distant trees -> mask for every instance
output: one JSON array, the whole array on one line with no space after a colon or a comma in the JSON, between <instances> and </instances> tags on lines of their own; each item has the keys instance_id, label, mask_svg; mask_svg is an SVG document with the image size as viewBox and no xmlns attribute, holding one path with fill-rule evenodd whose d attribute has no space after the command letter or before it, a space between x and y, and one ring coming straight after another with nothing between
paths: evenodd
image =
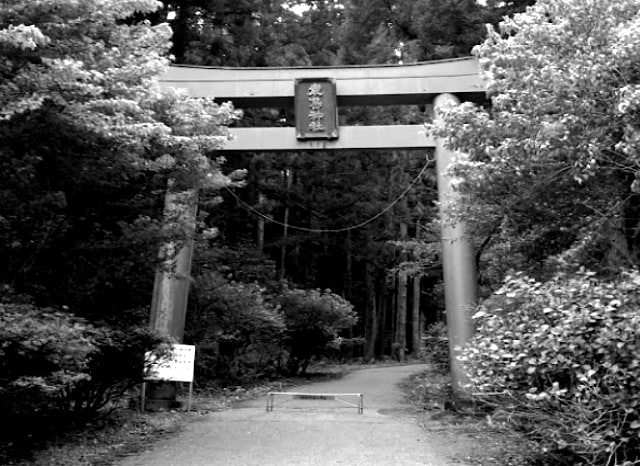
<instances>
[{"instance_id":1,"label":"distant trees","mask_svg":"<svg viewBox=\"0 0 640 466\"><path fill-rule=\"evenodd\" d=\"M201 217L204 223L221 231L215 246L245 247L250 241L275 260L281 276L302 287L329 288L352 302L361 318L355 332L368 338L367 358L390 354L396 338L405 335L400 347L418 351L421 315L427 313L428 322L441 318L439 294L430 290L439 281L438 254L411 247L412 253L401 255L397 241L403 227L409 240L422 235L422 242L437 243L438 237L425 233L435 214L435 179L430 172L408 197L385 216L357 230L335 234L320 231L354 225L379 212L403 190L424 164L424 154L331 154L317 152L290 157L279 154L240 154L227 161L230 168L249 168L246 188L235 193L244 206L224 192L225 203ZM484 22L496 22L501 15L523 8L527 1L483 6L474 1L457 2L361 1L266 2L246 1L234 3L187 0L168 2L166 11L176 15L170 22L175 32L173 52L177 63L200 65L239 66L290 66L395 63L464 56L485 36ZM422 123L430 118L428 106L405 108L340 108L342 124ZM287 126L293 125L293 109L248 109L241 124ZM396 314L398 281L406 299L400 300L409 307L404 324L398 324ZM286 229L248 212L246 204L278 222L293 225ZM308 7L298 15L289 8L303 3ZM397 325L407 325L407 332L398 331ZM295 225L316 232L296 230Z\"/></svg>"},{"instance_id":2,"label":"distant trees","mask_svg":"<svg viewBox=\"0 0 640 466\"><path fill-rule=\"evenodd\" d=\"M471 48L481 42L484 36L484 25L488 19L485 8L474 0L454 1L427 0L413 1L404 0L391 2L378 0L370 1L353 0L345 3L344 22L340 27L342 41L339 53L340 61L347 64L412 62L446 58L451 58L469 55Z\"/></svg>"},{"instance_id":3,"label":"distant trees","mask_svg":"<svg viewBox=\"0 0 640 466\"><path fill-rule=\"evenodd\" d=\"M335 1L275 1L239 0L231 4L223 0L210 1L194 0L172 0L165 2L165 10L150 16L151 21L169 20L174 32L172 50L176 63L219 66L267 66L360 64L410 62L465 56L485 37L485 23L497 24L505 15L511 15L534 3L534 0L490 1L483 5L473 0L455 1L451 0ZM290 7L306 6L296 14Z\"/></svg>"}]
</instances>

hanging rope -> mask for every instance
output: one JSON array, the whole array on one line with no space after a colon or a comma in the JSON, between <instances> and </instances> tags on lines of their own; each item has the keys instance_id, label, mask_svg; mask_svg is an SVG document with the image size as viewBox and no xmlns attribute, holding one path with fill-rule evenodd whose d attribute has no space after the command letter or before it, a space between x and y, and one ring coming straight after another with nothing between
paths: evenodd
<instances>
[{"instance_id":1,"label":"hanging rope","mask_svg":"<svg viewBox=\"0 0 640 466\"><path fill-rule=\"evenodd\" d=\"M416 183L422 178L422 176L432 162L427 155L425 163L420 172L399 196L375 215L366 220L351 226L335 229L321 229L302 227L280 222L259 211L245 202L236 195L233 191L226 187L225 188L241 205L251 212L265 220L280 226L295 230L312 233L340 233L358 229L363 227L376 220L390 210L408 194Z\"/></svg>"}]
</instances>

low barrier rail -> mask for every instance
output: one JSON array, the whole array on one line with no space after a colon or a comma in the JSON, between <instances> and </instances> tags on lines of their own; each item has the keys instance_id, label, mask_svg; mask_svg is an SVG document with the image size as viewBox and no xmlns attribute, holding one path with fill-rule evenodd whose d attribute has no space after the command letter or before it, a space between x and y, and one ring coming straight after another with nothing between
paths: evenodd
<instances>
[{"instance_id":1,"label":"low barrier rail","mask_svg":"<svg viewBox=\"0 0 640 466\"><path fill-rule=\"evenodd\" d=\"M363 414L363 393L314 393L292 392L269 392L267 395L267 400L266 411L270 412L274 410L274 400L276 396L288 396L293 398L291 399L316 400L335 400L358 409L358 414ZM343 397L357 397L357 404L349 402L343 399Z\"/></svg>"}]
</instances>

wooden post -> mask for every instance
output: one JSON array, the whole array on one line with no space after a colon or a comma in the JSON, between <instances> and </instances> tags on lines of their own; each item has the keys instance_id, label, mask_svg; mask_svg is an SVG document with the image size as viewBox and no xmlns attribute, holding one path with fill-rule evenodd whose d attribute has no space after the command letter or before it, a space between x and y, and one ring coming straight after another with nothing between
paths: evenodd
<instances>
[{"instance_id":1,"label":"wooden post","mask_svg":"<svg viewBox=\"0 0 640 466\"><path fill-rule=\"evenodd\" d=\"M464 224L459 221L453 222L447 216L447 206L455 201L456 194L452 186L452 179L446 172L455 153L444 146L444 141L436 139L436 163L438 178L438 190L440 206L442 243L442 253L446 314L449 342L453 390L458 399L468 396L464 386L468 383L468 378L462 369L461 364L458 360L456 348L462 346L470 340L474 330L470 312L477 300L477 282L473 249L466 235ZM439 94L434 101L435 118L439 117L441 109L460 104L458 98L450 94Z\"/></svg>"}]
</instances>

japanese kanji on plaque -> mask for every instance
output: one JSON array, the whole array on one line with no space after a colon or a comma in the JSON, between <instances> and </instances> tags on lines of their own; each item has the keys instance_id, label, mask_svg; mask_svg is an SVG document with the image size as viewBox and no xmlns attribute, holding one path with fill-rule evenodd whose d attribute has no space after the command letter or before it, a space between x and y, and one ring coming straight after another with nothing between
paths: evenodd
<instances>
[{"instance_id":1,"label":"japanese kanji on plaque","mask_svg":"<svg viewBox=\"0 0 640 466\"><path fill-rule=\"evenodd\" d=\"M338 134L337 102L335 81L328 78L305 78L296 80L295 85L296 138L301 139L338 139Z\"/></svg>"}]
</instances>

